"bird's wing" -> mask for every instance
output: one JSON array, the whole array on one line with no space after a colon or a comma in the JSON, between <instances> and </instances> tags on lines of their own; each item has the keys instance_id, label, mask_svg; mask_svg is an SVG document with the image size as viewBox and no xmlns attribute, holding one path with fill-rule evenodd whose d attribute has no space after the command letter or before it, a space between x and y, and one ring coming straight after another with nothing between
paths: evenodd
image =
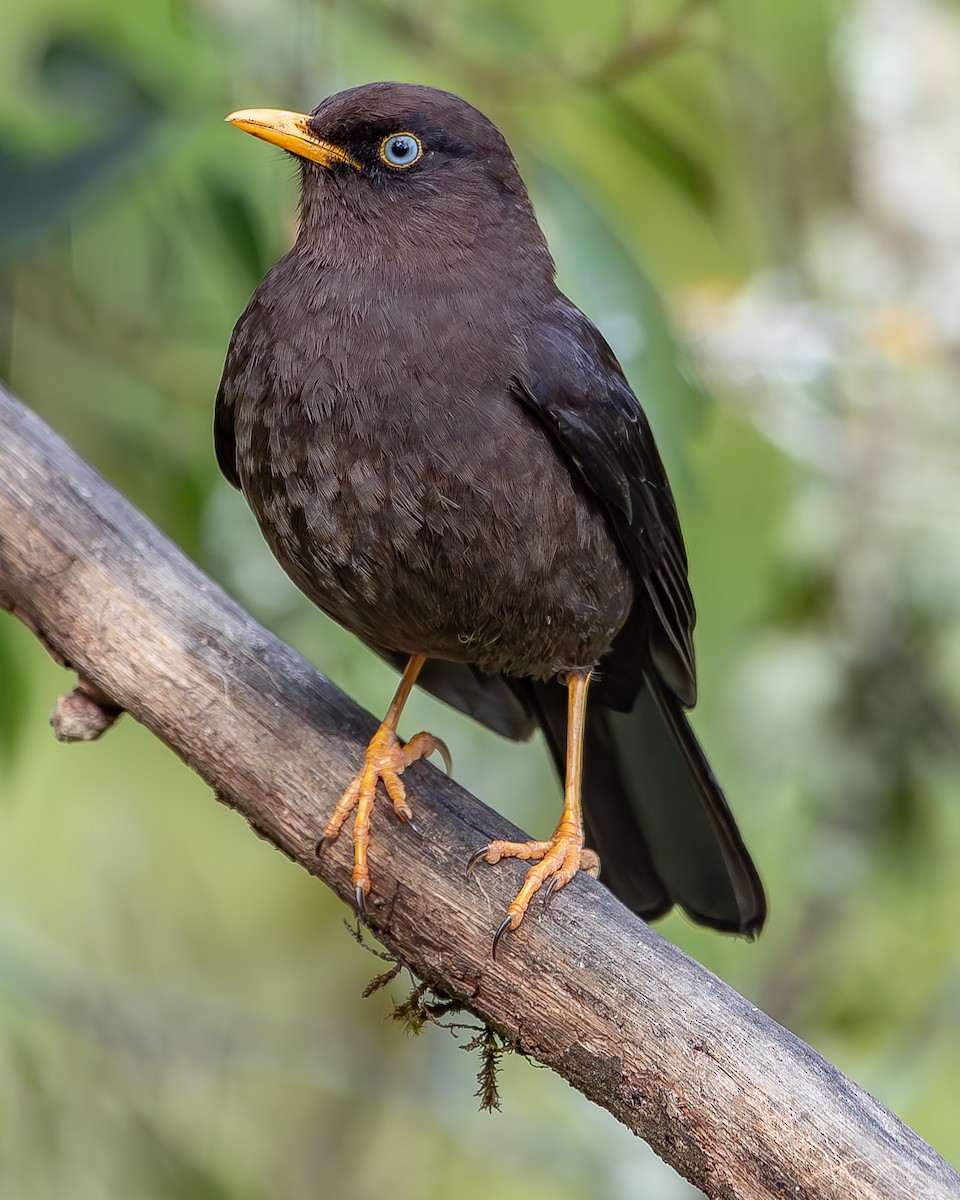
<instances>
[{"instance_id":1,"label":"bird's wing","mask_svg":"<svg viewBox=\"0 0 960 1200\"><path fill-rule=\"evenodd\" d=\"M239 489L241 485L236 463L236 448L233 409L233 403L225 398L222 383L215 408L214 432L214 442L216 457L221 471L229 483L235 488Z\"/></svg>"},{"instance_id":2,"label":"bird's wing","mask_svg":"<svg viewBox=\"0 0 960 1200\"><path fill-rule=\"evenodd\" d=\"M527 368L515 383L516 398L542 421L583 482L602 503L625 558L641 585L636 604L647 614L640 627L646 627L651 661L668 687L687 708L696 700L695 660L692 638L696 615L687 575L687 560L675 504L647 418L626 380L615 356L597 329L566 297L557 294L529 335ZM628 621L627 631L637 627Z\"/></svg>"},{"instance_id":3,"label":"bird's wing","mask_svg":"<svg viewBox=\"0 0 960 1200\"><path fill-rule=\"evenodd\" d=\"M236 460L236 442L234 422L234 399L227 374L230 368L230 359L228 358L218 392L215 409L214 424L214 444L217 461L221 471L231 485L239 490L240 482Z\"/></svg>"},{"instance_id":4,"label":"bird's wing","mask_svg":"<svg viewBox=\"0 0 960 1200\"><path fill-rule=\"evenodd\" d=\"M221 471L231 485L240 490L241 483L237 460L235 417L236 404L242 393L249 397L251 392L267 391L268 385L266 374L272 363L272 357L263 350L279 336L269 300L271 290L268 284L286 264L288 255L270 271L255 291L232 331L216 400L214 423L214 442L216 457Z\"/></svg>"}]
</instances>

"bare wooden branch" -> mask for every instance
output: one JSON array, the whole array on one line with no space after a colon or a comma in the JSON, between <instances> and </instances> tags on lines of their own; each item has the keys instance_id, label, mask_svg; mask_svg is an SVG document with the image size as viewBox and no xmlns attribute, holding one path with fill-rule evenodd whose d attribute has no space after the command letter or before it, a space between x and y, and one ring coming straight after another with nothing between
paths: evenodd
<instances>
[{"instance_id":1,"label":"bare wooden branch","mask_svg":"<svg viewBox=\"0 0 960 1200\"><path fill-rule=\"evenodd\" d=\"M97 739L115 723L122 711L105 696L88 680L81 675L76 688L69 693L60 697L51 715L50 722L57 739L64 742L88 741Z\"/></svg>"},{"instance_id":2,"label":"bare wooden branch","mask_svg":"<svg viewBox=\"0 0 960 1200\"><path fill-rule=\"evenodd\" d=\"M511 825L428 765L419 763L408 771L422 840L382 808L376 813L370 858L375 888L368 908L375 933L423 979L457 999L611 1112L710 1197L906 1200L960 1198L960 1177L917 1135L820 1056L624 909L603 887L584 877L572 883L539 921L532 914L492 962L491 936L517 886L522 865L509 863L465 880L463 866L470 852L490 838L517 836ZM350 899L350 839L339 839L318 858L314 848L326 815L355 769L375 722L289 648L254 622L41 421L0 388L0 603L27 622L54 654L80 672L95 709L125 708L166 743L263 837Z\"/></svg>"}]
</instances>

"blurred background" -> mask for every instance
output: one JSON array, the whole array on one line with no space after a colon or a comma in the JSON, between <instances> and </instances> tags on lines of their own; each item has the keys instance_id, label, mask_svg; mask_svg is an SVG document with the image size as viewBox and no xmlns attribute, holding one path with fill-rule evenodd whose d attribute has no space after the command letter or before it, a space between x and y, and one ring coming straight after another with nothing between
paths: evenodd
<instances>
[{"instance_id":1,"label":"blurred background","mask_svg":"<svg viewBox=\"0 0 960 1200\"><path fill-rule=\"evenodd\" d=\"M5 7L0 45L0 376L241 601L377 714L395 686L390 673L301 599L270 559L241 500L216 473L211 438L212 408L230 328L262 274L288 246L295 230L296 171L282 154L222 124L227 111L254 105L309 109L328 93L376 78L420 81L457 91L490 115L510 139L555 252L563 286L606 332L651 417L678 495L699 608L700 732L770 889L771 921L755 946L703 932L674 915L660 929L849 1073L949 1157L960 1158L960 396L960 4L946 0L648 0L488 0L173 0L133 5L116 0L16 0ZM95 746L57 746L46 723L57 694L72 685L21 625L0 613L0 1199L375 1197L684 1197L693 1193L643 1145L546 1070L505 1062L501 1117L477 1114L475 1058L437 1028L411 1039L388 1019L392 995L359 996L381 965L349 939L340 903L256 837L129 717ZM421 697L404 718L407 732L426 724L449 740L460 781L538 835L552 829L561 799L541 745L510 746Z\"/></svg>"}]
</instances>

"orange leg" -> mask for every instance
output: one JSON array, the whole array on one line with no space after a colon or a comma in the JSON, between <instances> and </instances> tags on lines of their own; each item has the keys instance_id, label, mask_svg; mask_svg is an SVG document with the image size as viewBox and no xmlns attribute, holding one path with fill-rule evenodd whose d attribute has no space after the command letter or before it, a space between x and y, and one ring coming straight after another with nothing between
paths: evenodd
<instances>
[{"instance_id":1,"label":"orange leg","mask_svg":"<svg viewBox=\"0 0 960 1200\"><path fill-rule=\"evenodd\" d=\"M358 913L361 918L365 917L365 898L371 889L367 863L370 822L378 781L382 781L397 815L416 831L401 775L406 766L439 750L449 774L452 769L449 751L442 741L425 732L420 732L404 745L398 739L396 731L401 713L425 660L420 654L410 658L385 718L366 749L363 765L342 796L324 829L318 850L328 841L336 839L346 818L356 809L353 827L354 859L353 879Z\"/></svg>"},{"instance_id":2,"label":"orange leg","mask_svg":"<svg viewBox=\"0 0 960 1200\"><path fill-rule=\"evenodd\" d=\"M600 862L595 852L584 848L581 790L583 735L590 672L575 672L568 675L568 706L566 772L564 806L560 821L549 841L510 842L494 841L474 854L469 861L468 870L482 859L492 865L507 857L536 862L527 873L522 888L508 908L506 917L495 935L493 946L494 955L503 935L519 926L534 895L547 883L546 902L555 890L565 886L580 869L595 877L599 874Z\"/></svg>"}]
</instances>

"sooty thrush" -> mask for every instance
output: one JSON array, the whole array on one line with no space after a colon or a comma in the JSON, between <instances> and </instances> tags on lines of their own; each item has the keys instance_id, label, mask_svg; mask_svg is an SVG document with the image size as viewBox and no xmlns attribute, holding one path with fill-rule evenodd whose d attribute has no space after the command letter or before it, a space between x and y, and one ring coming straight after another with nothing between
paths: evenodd
<instances>
[{"instance_id":1,"label":"sooty thrush","mask_svg":"<svg viewBox=\"0 0 960 1200\"><path fill-rule=\"evenodd\" d=\"M237 111L227 121L297 156L303 176L297 243L260 283L233 332L216 405L215 450L226 479L242 490L281 566L312 601L403 671L401 684L359 771L324 828L331 839L354 810L354 880L360 913L368 890L367 847L374 794L381 779L399 817L412 818L400 776L406 765L444 745L425 732L402 745L396 733L401 710L414 682L507 737L521 739L541 727L566 785L562 818L549 842L491 843L470 860L516 857L533 863L495 939L519 925L532 896L546 883L546 895L582 870L598 873L620 899L648 920L678 904L695 922L754 936L766 917L762 884L684 712L695 702L694 611L678 514L646 417L601 333L556 287L554 265L511 152L497 128L466 101L427 87L377 82L329 97L308 115L272 110Z\"/></svg>"}]
</instances>

